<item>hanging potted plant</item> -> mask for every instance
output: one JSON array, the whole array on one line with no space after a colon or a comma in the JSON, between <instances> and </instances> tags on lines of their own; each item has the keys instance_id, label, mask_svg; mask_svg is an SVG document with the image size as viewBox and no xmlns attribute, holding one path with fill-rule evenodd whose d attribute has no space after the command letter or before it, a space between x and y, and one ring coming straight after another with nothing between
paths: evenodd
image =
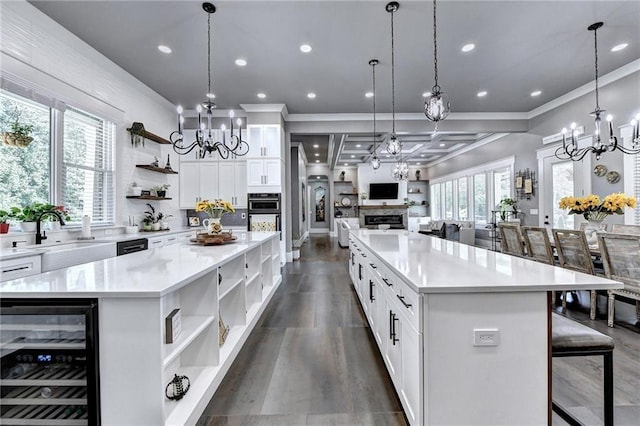
<instances>
[{"instance_id":1,"label":"hanging potted plant","mask_svg":"<svg viewBox=\"0 0 640 426\"><path fill-rule=\"evenodd\" d=\"M1 133L2 140L5 145L19 147L27 147L33 140L31 133L34 127L33 125L20 123L18 115L17 115L15 120L10 127L10 131L6 131Z\"/></svg>"}]
</instances>

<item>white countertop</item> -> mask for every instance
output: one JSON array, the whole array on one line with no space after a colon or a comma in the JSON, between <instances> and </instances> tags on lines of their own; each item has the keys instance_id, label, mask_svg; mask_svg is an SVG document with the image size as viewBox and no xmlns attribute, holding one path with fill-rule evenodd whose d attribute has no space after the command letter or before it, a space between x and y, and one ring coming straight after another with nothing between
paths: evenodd
<instances>
[{"instance_id":1,"label":"white countertop","mask_svg":"<svg viewBox=\"0 0 640 426\"><path fill-rule=\"evenodd\" d=\"M492 292L608 289L623 288L622 283L561 268L521 258L447 240L401 230L373 230L358 229L349 231L353 236L378 256L385 265L398 275L418 293Z\"/></svg>"},{"instance_id":2,"label":"white countertop","mask_svg":"<svg viewBox=\"0 0 640 426\"><path fill-rule=\"evenodd\" d=\"M194 279L271 238L277 238L279 232L242 232L236 234L238 240L234 243L218 246L204 246L189 244L175 244L66 268L0 283L0 296L20 298L84 297L151 297L158 296L174 291Z\"/></svg>"}]
</instances>

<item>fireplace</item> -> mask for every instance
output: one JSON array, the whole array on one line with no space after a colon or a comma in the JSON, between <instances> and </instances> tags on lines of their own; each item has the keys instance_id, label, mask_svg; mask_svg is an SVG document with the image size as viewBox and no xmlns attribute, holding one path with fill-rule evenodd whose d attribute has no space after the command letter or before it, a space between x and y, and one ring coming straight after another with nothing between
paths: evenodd
<instances>
[{"instance_id":1,"label":"fireplace","mask_svg":"<svg viewBox=\"0 0 640 426\"><path fill-rule=\"evenodd\" d=\"M364 215L364 225L366 226L389 225L393 228L403 228L403 215Z\"/></svg>"}]
</instances>

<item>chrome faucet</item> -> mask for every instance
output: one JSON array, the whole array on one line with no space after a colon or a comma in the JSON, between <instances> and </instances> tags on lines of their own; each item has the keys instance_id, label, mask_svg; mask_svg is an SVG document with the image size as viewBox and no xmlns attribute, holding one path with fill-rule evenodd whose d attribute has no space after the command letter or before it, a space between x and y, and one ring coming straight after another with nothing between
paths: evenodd
<instances>
[{"instance_id":1,"label":"chrome faucet","mask_svg":"<svg viewBox=\"0 0 640 426\"><path fill-rule=\"evenodd\" d=\"M61 213L53 210L51 210L40 213L36 220L36 227L35 244L42 244L42 240L47 239L46 232L42 230L42 236L41 233L41 221L44 216L52 214L58 217L61 225L65 225L64 219Z\"/></svg>"}]
</instances>

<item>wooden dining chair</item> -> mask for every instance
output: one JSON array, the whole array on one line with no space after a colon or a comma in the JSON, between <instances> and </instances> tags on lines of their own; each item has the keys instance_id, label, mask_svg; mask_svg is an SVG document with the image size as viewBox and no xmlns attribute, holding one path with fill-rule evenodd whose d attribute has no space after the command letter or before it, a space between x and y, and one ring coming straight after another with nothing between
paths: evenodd
<instances>
[{"instance_id":1,"label":"wooden dining chair","mask_svg":"<svg viewBox=\"0 0 640 426\"><path fill-rule=\"evenodd\" d=\"M555 261L553 253L553 249L550 243L549 236L546 228L525 226L521 228L528 256L534 260L545 264L554 265ZM562 291L563 309L563 313L566 309L566 291ZM552 290L551 294L552 306L555 306L556 300L556 292Z\"/></svg>"},{"instance_id":2,"label":"wooden dining chair","mask_svg":"<svg viewBox=\"0 0 640 426\"><path fill-rule=\"evenodd\" d=\"M501 252L521 257L525 256L523 240L519 222L499 222L498 226L501 238Z\"/></svg>"},{"instance_id":3,"label":"wooden dining chair","mask_svg":"<svg viewBox=\"0 0 640 426\"><path fill-rule=\"evenodd\" d=\"M599 233L598 236L599 245L607 278L618 281L621 281L624 285L624 289L608 290L608 327L614 327L614 320L615 296L618 295L632 299L636 301L636 315L637 321L640 321L640 235L617 234L611 233Z\"/></svg>"},{"instance_id":4,"label":"wooden dining chair","mask_svg":"<svg viewBox=\"0 0 640 426\"><path fill-rule=\"evenodd\" d=\"M554 229L552 230L560 266L564 268L592 275L595 275L594 265L584 231L576 230ZM590 319L595 321L597 309L597 294L595 290L590 290ZM562 304L563 312L566 308L566 298L563 298Z\"/></svg>"},{"instance_id":5,"label":"wooden dining chair","mask_svg":"<svg viewBox=\"0 0 640 426\"><path fill-rule=\"evenodd\" d=\"M640 235L640 226L636 225L613 224L612 227L611 232L616 234L639 235Z\"/></svg>"}]
</instances>

